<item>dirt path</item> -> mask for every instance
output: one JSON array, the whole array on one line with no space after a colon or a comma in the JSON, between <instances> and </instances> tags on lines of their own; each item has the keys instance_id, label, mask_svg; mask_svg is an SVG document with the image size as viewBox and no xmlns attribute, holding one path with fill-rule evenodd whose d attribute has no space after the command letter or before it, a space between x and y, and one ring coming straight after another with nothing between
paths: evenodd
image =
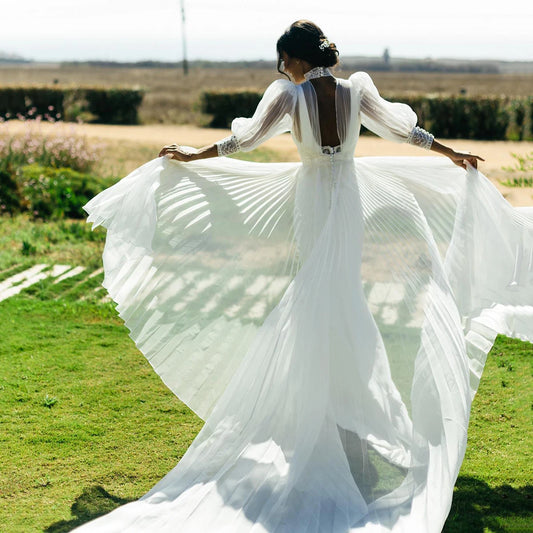
<instances>
[{"instance_id":1,"label":"dirt path","mask_svg":"<svg viewBox=\"0 0 533 533\"><path fill-rule=\"evenodd\" d=\"M106 141L135 143L157 147L174 142L198 147L210 144L228 135L228 130L204 128L186 125L154 125L128 126L84 124L74 126L76 131L90 138L101 139ZM533 188L512 188L503 186L499 181L510 176L501 167L514 166L515 161L511 154L516 153L522 154L533 153L533 142L452 140L444 142L455 149L470 151L485 158L487 162L480 164L480 169L495 185L509 202L516 206L533 205ZM372 136L362 136L357 144L356 156L426 156L430 154L426 151L410 145L391 142ZM283 160L298 161L299 157L295 146L289 134L285 134L265 142L263 146L279 153ZM24 131L24 124L17 121L9 121L9 129L14 133ZM45 133L57 125L44 123L41 128Z\"/></svg>"}]
</instances>

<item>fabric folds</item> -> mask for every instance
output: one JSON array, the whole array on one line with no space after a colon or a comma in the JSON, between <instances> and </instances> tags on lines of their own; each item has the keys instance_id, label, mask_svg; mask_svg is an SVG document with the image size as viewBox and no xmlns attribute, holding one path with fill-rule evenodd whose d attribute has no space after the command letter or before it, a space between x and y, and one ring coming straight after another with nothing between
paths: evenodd
<instances>
[{"instance_id":1,"label":"fabric folds","mask_svg":"<svg viewBox=\"0 0 533 533\"><path fill-rule=\"evenodd\" d=\"M348 80L336 80L335 104L339 147L323 147L314 79L297 86L281 79L271 85L253 117L234 121L231 132L244 149L251 149L271 136L290 129L302 163L253 163L223 158L184 163L159 158L149 162L91 200L85 207L93 224L107 227L104 283L135 343L168 387L206 423L179 463L143 497L77 529L82 532L233 533L440 533L450 508L454 484L465 452L470 409L487 355L498 332L533 342L533 210L512 208L483 174L470 167L466 172L443 157L353 157L361 122L385 138L405 143L417 120L410 107L382 100L367 74L357 73Z\"/></svg>"},{"instance_id":2,"label":"fabric folds","mask_svg":"<svg viewBox=\"0 0 533 533\"><path fill-rule=\"evenodd\" d=\"M207 422L179 464L145 497L85 526L88 531L174 531L177 523L182 531L440 531L451 503L452 489L465 451L469 411L485 358L497 332L514 335L517 322L521 338L533 340L533 323L519 318L531 315L533 298L528 251L533 250L533 220L529 213L510 206L483 175L472 168L466 173L442 158L359 158L341 163L336 188L329 181L329 165L316 165L311 173L305 164L261 164L227 160L181 164L161 158L151 162L86 205L90 220L109 228L105 254L106 285L135 342L171 390ZM116 213L129 213L120 223ZM136 195L137 187L151 194Z\"/></svg>"}]
</instances>

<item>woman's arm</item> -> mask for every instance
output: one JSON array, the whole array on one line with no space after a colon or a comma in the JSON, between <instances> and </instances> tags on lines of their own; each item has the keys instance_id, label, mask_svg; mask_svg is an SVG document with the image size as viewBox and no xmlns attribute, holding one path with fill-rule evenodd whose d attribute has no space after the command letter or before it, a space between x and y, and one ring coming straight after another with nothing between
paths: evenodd
<instances>
[{"instance_id":1,"label":"woman's arm","mask_svg":"<svg viewBox=\"0 0 533 533\"><path fill-rule=\"evenodd\" d=\"M230 155L243 149L253 149L256 144L260 144L261 140L257 141L258 131L255 135L249 136L243 147L237 136L233 134L220 140L213 144L197 149L187 147L183 147L175 144L165 146L160 152L158 156L167 156L170 158L185 162L214 157ZM268 124L271 119L267 113L264 121ZM258 132L265 138L265 133Z\"/></svg>"},{"instance_id":2,"label":"woman's arm","mask_svg":"<svg viewBox=\"0 0 533 533\"><path fill-rule=\"evenodd\" d=\"M254 113L252 118L236 118L231 124L231 135L215 143L196 150L178 146L174 144L166 146L160 151L159 155L185 162L212 157L225 156L240 151L250 151L272 137L290 130L292 123L292 117L297 98L297 92L294 84L287 80L279 79L272 82L265 92Z\"/></svg>"},{"instance_id":3,"label":"woman's arm","mask_svg":"<svg viewBox=\"0 0 533 533\"><path fill-rule=\"evenodd\" d=\"M469 153L461 152L457 152L451 148L444 145L433 139L430 149L431 150L446 156L451 159L453 163L465 169L466 169L466 161L475 168L477 168L477 160L484 161L484 159L479 156Z\"/></svg>"},{"instance_id":4,"label":"woman's arm","mask_svg":"<svg viewBox=\"0 0 533 533\"><path fill-rule=\"evenodd\" d=\"M382 97L368 74L364 72L358 72L349 77L351 81L360 91L360 103L361 121L364 126L383 138L397 142L404 142L437 152L450 158L454 164L466 169L466 161L477 169L477 160L485 161L481 157L468 153L458 152L436 141L433 135L416 125L418 119L416 113L406 104L388 101Z\"/></svg>"},{"instance_id":5,"label":"woman's arm","mask_svg":"<svg viewBox=\"0 0 533 533\"><path fill-rule=\"evenodd\" d=\"M475 168L477 168L477 160L485 161L480 156L474 155L468 152L457 152L451 148L435 140L433 135L422 128L416 126L413 127L406 140L407 143L415 145L425 149L431 150L446 156L451 159L453 163L467 170L467 162Z\"/></svg>"},{"instance_id":6,"label":"woman's arm","mask_svg":"<svg viewBox=\"0 0 533 533\"><path fill-rule=\"evenodd\" d=\"M168 156L169 158L184 162L188 162L201 159L216 157L219 155L216 144L209 145L196 150L194 152L175 144L164 146L159 154L159 157L164 156Z\"/></svg>"},{"instance_id":7,"label":"woman's arm","mask_svg":"<svg viewBox=\"0 0 533 533\"><path fill-rule=\"evenodd\" d=\"M179 161L186 162L202 159L215 157L219 156L219 151L216 144L212 144L198 149L194 152L184 149L176 144L166 146L159 152L159 157L167 155L171 158ZM433 139L431 145L430 150L437 152L451 159L454 164L466 169L466 160L475 168L477 168L477 160L484 161L481 157L473 154L461 152L457 152L452 149Z\"/></svg>"}]
</instances>

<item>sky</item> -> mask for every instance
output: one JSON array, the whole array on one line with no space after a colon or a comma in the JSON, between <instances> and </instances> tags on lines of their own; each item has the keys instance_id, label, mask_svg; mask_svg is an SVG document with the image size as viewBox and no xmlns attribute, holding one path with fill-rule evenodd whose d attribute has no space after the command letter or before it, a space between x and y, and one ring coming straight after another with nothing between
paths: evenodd
<instances>
[{"instance_id":1,"label":"sky","mask_svg":"<svg viewBox=\"0 0 533 533\"><path fill-rule=\"evenodd\" d=\"M369 0L365 2L354 0L184 0L186 16L186 40L189 59L231 60L274 59L276 40L290 23L301 18L307 18L318 24L330 40L336 43L342 57L355 55L378 56L388 47L392 57L533 60L533 0L507 0L503 2L472 0L415 0ZM130 61L144 60L179 61L182 57L182 32L179 0L26 0L22 1L0 0L0 18L3 22L0 37L0 52L17 54L33 60L46 61L98 59L105 60Z\"/></svg>"}]
</instances>

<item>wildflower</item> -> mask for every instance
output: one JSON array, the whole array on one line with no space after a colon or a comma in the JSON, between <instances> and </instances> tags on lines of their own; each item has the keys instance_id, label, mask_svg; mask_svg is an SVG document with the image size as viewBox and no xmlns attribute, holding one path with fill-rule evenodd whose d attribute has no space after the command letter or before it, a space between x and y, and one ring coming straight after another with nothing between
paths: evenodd
<instances>
[{"instance_id":1,"label":"wildflower","mask_svg":"<svg viewBox=\"0 0 533 533\"><path fill-rule=\"evenodd\" d=\"M41 132L40 125L42 118L39 114L36 118L30 118L25 121L25 130L23 135L19 136L10 135L7 125L0 128L0 158L6 159L16 168L28 164L36 163L44 166L63 167L69 167L83 172L88 171L98 158L103 146L99 144L94 146L90 145L85 137L80 137L74 128L65 128L62 122L56 122L46 113L45 118L54 124L52 133L45 135Z\"/></svg>"}]
</instances>

